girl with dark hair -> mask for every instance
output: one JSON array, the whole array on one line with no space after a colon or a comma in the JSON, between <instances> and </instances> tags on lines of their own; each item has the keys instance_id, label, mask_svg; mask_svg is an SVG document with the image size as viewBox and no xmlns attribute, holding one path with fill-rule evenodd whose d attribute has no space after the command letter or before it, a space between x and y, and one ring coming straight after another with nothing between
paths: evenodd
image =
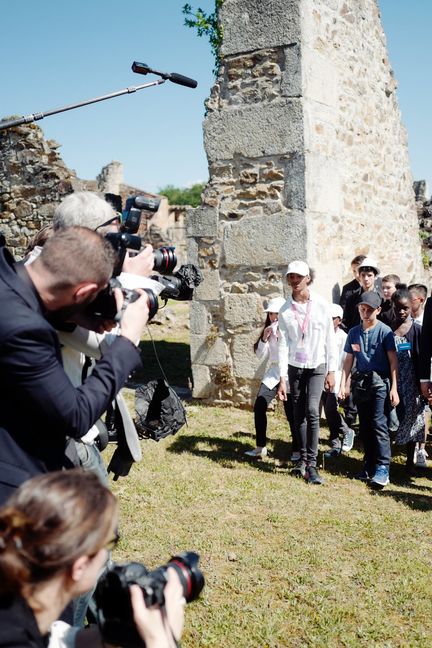
<instances>
[{"instance_id":1,"label":"girl with dark hair","mask_svg":"<svg viewBox=\"0 0 432 648\"><path fill-rule=\"evenodd\" d=\"M56 621L66 607L77 596L93 588L107 560L109 550L113 549L119 538L117 531L118 516L116 499L93 472L76 469L40 475L24 483L0 510L0 647L46 648L50 632L55 628L50 646L74 646L77 633L83 633L80 638L93 647L102 647L103 643L97 628L90 630L81 630ZM164 648L176 645L171 632L180 635L183 617L182 587L174 575L174 581L165 588L169 629L164 624L160 610L146 609L140 588L134 586L131 597L135 623L147 647ZM61 633L57 624L62 624Z\"/></svg>"},{"instance_id":2,"label":"girl with dark hair","mask_svg":"<svg viewBox=\"0 0 432 648\"><path fill-rule=\"evenodd\" d=\"M425 414L426 402L420 395L419 370L419 351L421 328L419 324L413 321L411 314L412 296L405 284L396 284L396 290L391 297L394 316L392 323L392 328L394 335L399 369L398 376L398 392L400 396L400 402L396 409L399 421L399 427L396 434L395 441L398 445L407 445L407 460L406 464L408 471L412 471L414 464L414 455L416 443L424 441Z\"/></svg>"},{"instance_id":3,"label":"girl with dark hair","mask_svg":"<svg viewBox=\"0 0 432 648\"><path fill-rule=\"evenodd\" d=\"M254 418L256 438L256 447L245 452L245 456L257 459L267 456L267 411L268 407L277 394L280 380L278 362L278 313L286 301L283 297L272 298L265 309L266 317L265 324L257 341L254 346L254 351L259 359L268 359L268 366L262 380L254 405ZM292 452L296 461L299 457L293 430L294 423L291 400L289 396L284 403L285 413L291 429L293 440Z\"/></svg>"}]
</instances>

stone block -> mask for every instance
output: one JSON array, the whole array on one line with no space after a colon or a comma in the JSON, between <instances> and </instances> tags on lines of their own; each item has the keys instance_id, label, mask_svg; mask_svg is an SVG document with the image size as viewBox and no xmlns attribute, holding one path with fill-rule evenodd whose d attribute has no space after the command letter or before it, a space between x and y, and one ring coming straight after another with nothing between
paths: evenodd
<instances>
[{"instance_id":1,"label":"stone block","mask_svg":"<svg viewBox=\"0 0 432 648\"><path fill-rule=\"evenodd\" d=\"M260 0L225 0L221 6L220 17L224 32L222 48L222 55L226 56L256 49L273 48L300 41L300 0L272 0L272 2L264 2Z\"/></svg>"},{"instance_id":2,"label":"stone block","mask_svg":"<svg viewBox=\"0 0 432 648\"><path fill-rule=\"evenodd\" d=\"M225 363L226 361L226 345L220 337L217 338L214 344L209 345L209 341L205 335L196 335L191 333L190 338L190 342L191 362L204 365L213 366Z\"/></svg>"},{"instance_id":3,"label":"stone block","mask_svg":"<svg viewBox=\"0 0 432 648\"><path fill-rule=\"evenodd\" d=\"M202 335L207 335L209 328L209 319L207 311L205 305L195 300L190 303L190 330L191 334Z\"/></svg>"},{"instance_id":4,"label":"stone block","mask_svg":"<svg viewBox=\"0 0 432 648\"><path fill-rule=\"evenodd\" d=\"M188 237L216 237L218 228L218 215L216 209L211 207L198 207L198 208L186 210L186 232Z\"/></svg>"},{"instance_id":5,"label":"stone block","mask_svg":"<svg viewBox=\"0 0 432 648\"><path fill-rule=\"evenodd\" d=\"M285 48L285 68L282 76L281 91L281 95L289 97L299 97L303 95L302 78L301 52L299 43L298 44Z\"/></svg>"},{"instance_id":6,"label":"stone block","mask_svg":"<svg viewBox=\"0 0 432 648\"><path fill-rule=\"evenodd\" d=\"M258 359L253 350L253 346L259 335L259 330L244 334L235 335L233 342L232 349L233 369L233 373L236 378L251 379L257 378L261 379L265 371L268 359Z\"/></svg>"},{"instance_id":7,"label":"stone block","mask_svg":"<svg viewBox=\"0 0 432 648\"><path fill-rule=\"evenodd\" d=\"M218 300L220 297L220 280L219 271L215 270L202 270L203 278L203 282L199 285L195 291L196 298L202 301L207 301Z\"/></svg>"},{"instance_id":8,"label":"stone block","mask_svg":"<svg viewBox=\"0 0 432 648\"><path fill-rule=\"evenodd\" d=\"M237 155L255 158L263 156L277 155L301 150L303 143L303 110L300 99L282 99L269 104L254 104L210 114L205 121L204 126L205 149L210 163L220 160L233 158ZM192 228L190 235L195 235Z\"/></svg>"},{"instance_id":9,"label":"stone block","mask_svg":"<svg viewBox=\"0 0 432 648\"><path fill-rule=\"evenodd\" d=\"M190 237L186 239L187 249L187 262L198 266L198 244L196 239Z\"/></svg>"},{"instance_id":10,"label":"stone block","mask_svg":"<svg viewBox=\"0 0 432 648\"><path fill-rule=\"evenodd\" d=\"M302 66L303 96L308 99L336 108L338 103L338 71L333 62L329 59L321 55L315 50L309 47L302 46Z\"/></svg>"},{"instance_id":11,"label":"stone block","mask_svg":"<svg viewBox=\"0 0 432 648\"><path fill-rule=\"evenodd\" d=\"M245 217L240 221L232 223L225 223L223 231L225 262L226 267L244 266L251 267L273 267L285 265L289 259L305 257L306 245L306 227L304 214L299 211L290 211L267 216L251 218Z\"/></svg>"},{"instance_id":12,"label":"stone block","mask_svg":"<svg viewBox=\"0 0 432 648\"><path fill-rule=\"evenodd\" d=\"M261 300L257 294L236 294L227 294L224 299L224 318L228 328L234 328L245 325L255 324L261 322L263 318Z\"/></svg>"},{"instance_id":13,"label":"stone block","mask_svg":"<svg viewBox=\"0 0 432 648\"><path fill-rule=\"evenodd\" d=\"M211 382L210 371L207 366L195 364L192 368L193 384L193 389L192 396L195 398L208 398L211 394Z\"/></svg>"},{"instance_id":14,"label":"stone block","mask_svg":"<svg viewBox=\"0 0 432 648\"><path fill-rule=\"evenodd\" d=\"M290 156L285 165L285 181L283 189L283 203L286 208L294 210L304 210L306 205L305 190L305 161L303 153L297 153L291 156Z\"/></svg>"},{"instance_id":15,"label":"stone block","mask_svg":"<svg viewBox=\"0 0 432 648\"><path fill-rule=\"evenodd\" d=\"M306 207L308 211L337 214L340 213L341 191L340 170L338 162L335 159L310 153L306 155L306 181L305 185L306 199Z\"/></svg>"}]
</instances>

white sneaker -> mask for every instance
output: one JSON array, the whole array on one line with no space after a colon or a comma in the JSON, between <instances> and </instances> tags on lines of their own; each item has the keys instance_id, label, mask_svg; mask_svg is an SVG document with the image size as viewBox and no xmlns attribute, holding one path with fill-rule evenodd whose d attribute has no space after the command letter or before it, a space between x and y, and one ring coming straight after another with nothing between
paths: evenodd
<instances>
[{"instance_id":1,"label":"white sneaker","mask_svg":"<svg viewBox=\"0 0 432 648\"><path fill-rule=\"evenodd\" d=\"M300 452L298 451L291 453L291 455L290 460L293 462L298 462L301 458Z\"/></svg>"},{"instance_id":2,"label":"white sneaker","mask_svg":"<svg viewBox=\"0 0 432 648\"><path fill-rule=\"evenodd\" d=\"M260 448L255 447L253 450L246 451L244 454L249 457L255 458L259 458L266 457L268 453L267 449L266 447Z\"/></svg>"},{"instance_id":3,"label":"white sneaker","mask_svg":"<svg viewBox=\"0 0 432 648\"><path fill-rule=\"evenodd\" d=\"M428 455L425 449L419 449L416 454L415 463L416 467L419 468L425 468L427 467L427 463L426 458L427 460Z\"/></svg>"}]
</instances>

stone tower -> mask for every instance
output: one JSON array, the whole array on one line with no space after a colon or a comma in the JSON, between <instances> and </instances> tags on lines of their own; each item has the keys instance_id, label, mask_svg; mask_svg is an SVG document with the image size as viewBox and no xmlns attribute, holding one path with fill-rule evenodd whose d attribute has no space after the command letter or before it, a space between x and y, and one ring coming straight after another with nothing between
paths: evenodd
<instances>
[{"instance_id":1,"label":"stone tower","mask_svg":"<svg viewBox=\"0 0 432 648\"><path fill-rule=\"evenodd\" d=\"M224 0L220 16L224 32L221 70L207 105L204 133L210 176L201 207L188 213L189 259L201 265L205 278L191 307L191 349L195 396L221 403L249 404L260 377L252 349L263 321L262 303L269 297L285 293L284 273L288 262L299 257L316 270L315 289L329 299L337 299L341 283L346 279L351 257L364 252L377 259L383 273L396 272L408 281L421 278L422 271L417 221L405 130L402 125L395 92L397 86L388 59L378 7L375 0L235 0Z\"/></svg>"}]
</instances>

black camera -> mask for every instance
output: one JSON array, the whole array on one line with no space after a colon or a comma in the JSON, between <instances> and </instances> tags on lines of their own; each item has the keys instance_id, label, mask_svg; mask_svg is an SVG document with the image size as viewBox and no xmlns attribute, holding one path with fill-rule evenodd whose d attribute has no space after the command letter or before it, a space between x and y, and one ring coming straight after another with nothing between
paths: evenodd
<instances>
[{"instance_id":1,"label":"black camera","mask_svg":"<svg viewBox=\"0 0 432 648\"><path fill-rule=\"evenodd\" d=\"M129 586L135 584L140 585L147 608L153 605L163 606L165 601L164 596L164 589L167 582L167 568L172 567L176 572L183 589L183 595L187 603L197 599L204 586L204 577L198 566L200 556L194 552L185 552L171 558L169 562L153 571L149 572L144 565L134 562L123 564L116 564L101 577L96 588L95 597L98 613L98 622L104 642L127 648L134 648L145 645L137 631L133 619L133 614L130 597Z\"/></svg>"},{"instance_id":2,"label":"black camera","mask_svg":"<svg viewBox=\"0 0 432 648\"><path fill-rule=\"evenodd\" d=\"M141 237L135 234L139 229L143 210L156 212L160 203L159 199L149 198L142 196L134 196L126 199L126 206L122 213L122 223L118 232L107 233L106 237L116 252L117 258L112 278L108 287L99 293L96 299L87 310L87 315L96 319L111 320L119 319L113 291L116 287L121 288L125 302L124 306L140 297L136 291L123 287L117 278L121 271L127 250L133 250L137 252L141 249ZM149 320L157 313L159 306L158 297L166 302L168 299L181 300L191 300L194 288L200 284L203 278L201 272L195 265L190 264L182 265L173 275L167 276L176 268L177 260L174 247L162 247L154 251L154 269L163 276L151 275L153 287L144 287L143 290L148 294ZM119 213L121 210L121 198L112 194L105 194L106 198Z\"/></svg>"}]
</instances>

